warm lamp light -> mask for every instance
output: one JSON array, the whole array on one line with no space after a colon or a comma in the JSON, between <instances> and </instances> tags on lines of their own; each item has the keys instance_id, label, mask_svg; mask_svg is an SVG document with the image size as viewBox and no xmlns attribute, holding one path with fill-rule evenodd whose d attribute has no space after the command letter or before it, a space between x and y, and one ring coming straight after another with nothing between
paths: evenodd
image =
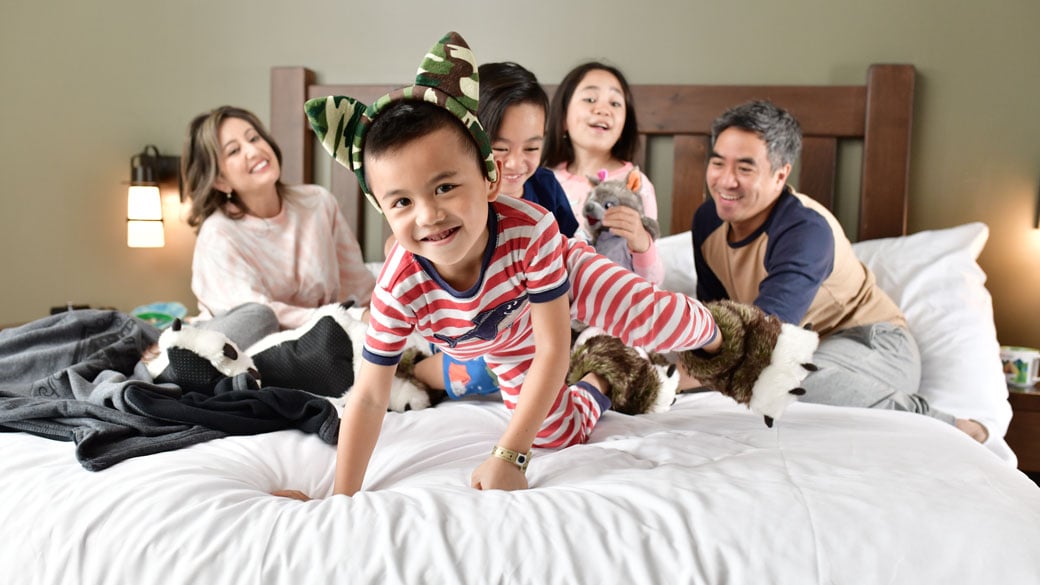
<instances>
[{"instance_id":1,"label":"warm lamp light","mask_svg":"<svg viewBox=\"0 0 1040 585\"><path fill-rule=\"evenodd\" d=\"M159 155L157 147L148 144L141 152L131 158L131 181L128 192L127 213L127 247L161 247L165 246L163 214L159 183L178 176L179 157Z\"/></svg>"}]
</instances>

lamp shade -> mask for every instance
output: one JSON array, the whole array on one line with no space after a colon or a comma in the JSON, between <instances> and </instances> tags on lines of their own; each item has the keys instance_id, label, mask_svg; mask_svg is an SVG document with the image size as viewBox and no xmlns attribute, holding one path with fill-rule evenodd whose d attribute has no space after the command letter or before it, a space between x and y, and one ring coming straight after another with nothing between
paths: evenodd
<instances>
[{"instance_id":1,"label":"lamp shade","mask_svg":"<svg viewBox=\"0 0 1040 585\"><path fill-rule=\"evenodd\" d=\"M149 220L127 220L127 246L133 248L156 248L165 246L164 230L162 221Z\"/></svg>"},{"instance_id":2,"label":"lamp shade","mask_svg":"<svg viewBox=\"0 0 1040 585\"><path fill-rule=\"evenodd\" d=\"M163 181L177 176L179 158L160 155L157 148L149 144L143 151L131 158L131 182L128 190L127 209L127 245L134 248L149 247L161 247L165 245L163 214L159 183Z\"/></svg>"},{"instance_id":3,"label":"lamp shade","mask_svg":"<svg viewBox=\"0 0 1040 585\"><path fill-rule=\"evenodd\" d=\"M130 184L128 195L127 220L162 220L162 206L159 187L156 185L138 185Z\"/></svg>"}]
</instances>

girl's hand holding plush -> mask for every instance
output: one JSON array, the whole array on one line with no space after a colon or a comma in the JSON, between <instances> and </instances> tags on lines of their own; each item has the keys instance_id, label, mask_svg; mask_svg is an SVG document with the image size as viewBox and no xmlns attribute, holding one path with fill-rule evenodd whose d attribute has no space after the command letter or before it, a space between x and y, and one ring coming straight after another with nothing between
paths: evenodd
<instances>
[{"instance_id":1,"label":"girl's hand holding plush","mask_svg":"<svg viewBox=\"0 0 1040 585\"><path fill-rule=\"evenodd\" d=\"M623 238L627 241L628 247L633 253L645 253L651 244L654 237L645 229L640 212L630 207L618 206L607 210L603 216L602 225L610 230L610 232Z\"/></svg>"}]
</instances>

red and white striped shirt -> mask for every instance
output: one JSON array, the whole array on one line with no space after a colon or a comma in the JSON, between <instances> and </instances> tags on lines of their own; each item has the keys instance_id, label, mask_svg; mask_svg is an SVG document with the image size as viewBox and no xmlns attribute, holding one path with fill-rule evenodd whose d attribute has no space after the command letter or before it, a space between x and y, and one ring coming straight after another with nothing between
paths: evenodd
<instances>
[{"instance_id":1,"label":"red and white striped shirt","mask_svg":"<svg viewBox=\"0 0 1040 585\"><path fill-rule=\"evenodd\" d=\"M456 291L441 279L429 262L397 246L385 264L373 294L370 323L363 353L366 360L383 365L396 365L408 337L414 330L451 356L464 360L482 356L497 376L506 407L515 408L519 392L536 351L530 316L530 302L545 302L569 293L572 319L600 328L631 345L662 352L697 348L713 340L718 331L709 312L693 298L655 288L653 284L600 255L583 242L560 236L554 217L541 208L519 199L503 197L490 204L488 226L491 235L480 280L468 291ZM562 389L539 431L535 447L560 447L586 441L608 402L590 386L578 384Z\"/></svg>"},{"instance_id":2,"label":"red and white striped shirt","mask_svg":"<svg viewBox=\"0 0 1040 585\"><path fill-rule=\"evenodd\" d=\"M407 337L413 330L454 357L465 360L483 356L529 355L534 351L529 303L552 300L568 292L568 280L563 255L567 240L561 235L553 217L540 207L512 198L501 198L489 206L488 228L491 233L478 282L469 290L457 291L443 281L428 261L396 246L385 264L374 291L370 324L364 352L365 358L377 364L392 365L397 362Z\"/></svg>"}]
</instances>

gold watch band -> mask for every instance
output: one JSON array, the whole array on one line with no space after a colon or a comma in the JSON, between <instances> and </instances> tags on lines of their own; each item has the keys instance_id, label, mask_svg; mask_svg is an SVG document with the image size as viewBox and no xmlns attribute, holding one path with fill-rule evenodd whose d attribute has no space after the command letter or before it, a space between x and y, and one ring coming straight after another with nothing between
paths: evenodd
<instances>
[{"instance_id":1,"label":"gold watch band","mask_svg":"<svg viewBox=\"0 0 1040 585\"><path fill-rule=\"evenodd\" d=\"M492 456L505 460L519 467L522 472L526 472L531 456L531 452L523 453L495 445L491 452Z\"/></svg>"}]
</instances>

